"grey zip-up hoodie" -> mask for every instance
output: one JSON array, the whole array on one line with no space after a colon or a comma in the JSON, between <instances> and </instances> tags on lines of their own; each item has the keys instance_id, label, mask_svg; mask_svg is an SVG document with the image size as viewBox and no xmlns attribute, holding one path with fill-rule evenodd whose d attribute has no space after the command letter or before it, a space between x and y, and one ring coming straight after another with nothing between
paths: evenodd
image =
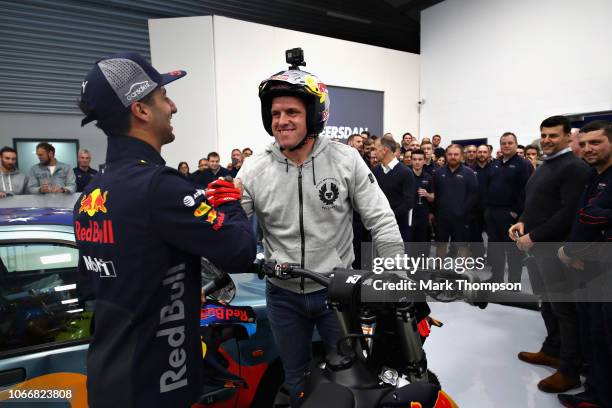
<instances>
[{"instance_id":1,"label":"grey zip-up hoodie","mask_svg":"<svg viewBox=\"0 0 612 408\"><path fill-rule=\"evenodd\" d=\"M241 204L248 216L256 212L263 231L263 241L266 259L300 264L304 267L321 273L330 272L336 267L349 268L354 259L352 222L353 208L359 213L366 228L371 231L378 256L389 257L404 253L403 242L393 213L387 199L360 155L354 148L318 136L310 156L302 166L297 166L283 155L276 143L268 146L264 152L250 157L245 161L237 176L245 186ZM309 280L298 279L285 280L271 279L274 284L297 293L309 293L323 288L319 285Z\"/></svg>"},{"instance_id":2,"label":"grey zip-up hoodie","mask_svg":"<svg viewBox=\"0 0 612 408\"><path fill-rule=\"evenodd\" d=\"M6 173L0 172L0 192L4 192L8 195L15 195L28 194L26 189L28 180L27 176L23 174L16 168L14 171Z\"/></svg>"}]
</instances>

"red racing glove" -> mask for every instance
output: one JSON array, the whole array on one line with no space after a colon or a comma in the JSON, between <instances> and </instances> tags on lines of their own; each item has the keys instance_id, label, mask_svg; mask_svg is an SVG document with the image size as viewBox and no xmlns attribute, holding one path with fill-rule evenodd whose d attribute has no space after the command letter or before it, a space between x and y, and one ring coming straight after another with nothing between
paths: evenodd
<instances>
[{"instance_id":1,"label":"red racing glove","mask_svg":"<svg viewBox=\"0 0 612 408\"><path fill-rule=\"evenodd\" d=\"M212 206L217 207L223 204L233 201L240 201L241 197L241 191L234 186L233 182L222 179L218 179L208 184L206 191L206 196L208 201Z\"/></svg>"}]
</instances>

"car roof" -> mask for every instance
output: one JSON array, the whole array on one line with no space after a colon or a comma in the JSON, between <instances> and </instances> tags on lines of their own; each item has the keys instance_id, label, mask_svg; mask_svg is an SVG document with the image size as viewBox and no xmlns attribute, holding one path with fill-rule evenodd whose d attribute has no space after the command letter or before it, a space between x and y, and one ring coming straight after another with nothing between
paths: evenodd
<instances>
[{"instance_id":1,"label":"car roof","mask_svg":"<svg viewBox=\"0 0 612 408\"><path fill-rule=\"evenodd\" d=\"M56 225L71 226L73 223L73 207L80 194L64 195L66 194L53 194L51 195L21 195L9 197L0 200L0 226L25 225Z\"/></svg>"}]
</instances>

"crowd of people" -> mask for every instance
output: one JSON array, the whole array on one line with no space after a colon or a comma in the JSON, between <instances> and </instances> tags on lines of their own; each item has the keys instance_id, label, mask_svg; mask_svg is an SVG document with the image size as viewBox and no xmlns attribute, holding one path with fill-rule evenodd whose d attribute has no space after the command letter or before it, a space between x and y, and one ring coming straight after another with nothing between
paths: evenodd
<instances>
[{"instance_id":1,"label":"crowd of people","mask_svg":"<svg viewBox=\"0 0 612 408\"><path fill-rule=\"evenodd\" d=\"M587 406L591 407L610 406L612 373L612 311L609 304L592 301L610 296L609 261L605 247L592 245L612 240L612 227L610 223L612 170L612 122L594 121L579 129L571 129L570 121L564 115L546 118L540 125L541 135L539 140L528 146L519 145L515 133L505 132L499 137L499 148L492 159L493 146L451 144L443 149L439 135L417 141L409 132L397 144L389 133L380 138L365 133L352 135L347 143L357 150L371 169L391 205L409 254L429 256L431 241L435 242L437 256L486 257L491 269L491 282L503 282L507 271L507 282L521 282L524 258L528 253L534 260L526 265L533 292L541 298L541 312L546 329L546 336L538 352L519 352L518 358L524 362L552 367L557 370L537 384L542 392L557 393L561 404L570 407ZM555 296L560 286L568 294L579 287L587 287L581 298ZM367 241L367 233L356 215L354 223L356 239ZM580 374L586 377L585 392L573 395L564 393L581 385ZM360 268L358 253L362 241L353 243L357 257L353 267ZM487 245L482 241L486 232Z\"/></svg>"},{"instance_id":2,"label":"crowd of people","mask_svg":"<svg viewBox=\"0 0 612 408\"><path fill-rule=\"evenodd\" d=\"M88 398L90 405L135 406L133 402L167 407L191 404L201 393L201 350L198 309L201 304L200 256L229 271L245 270L254 260L256 241L249 216L258 219L266 260L295 263L324 275L337 268L361 267L361 243L371 241L380 257L389 258L405 253L429 255L434 244L436 256L486 256L495 282L507 281L520 282L524 252L536 260L528 264L529 280L542 301L541 311L547 334L539 351L518 353L521 361L554 367L557 371L537 384L540 391L558 394L564 406L610 406L612 303L560 300L550 295L559 283L573 276L603 276L611 261L604 249L590 244L612 240L610 186L612 174L612 123L593 121L573 134L567 117L553 116L541 122L539 141L523 148L512 131L501 134L496 153L491 145L443 145L440 134L419 140L406 132L398 144L390 133L377 137L366 132L350 136L345 146L320 136L329 117L328 89L317 77L294 66L271 76L259 85L263 128L275 139L262 153L253 155L252 149L232 150L230 166L222 167L219 154L211 151L192 174L187 163L180 163L177 171L165 167L160 148L175 139L170 122L177 109L164 87L187 74L182 70L160 75L140 54L121 53L97 62L81 84L82 125L93 121L109 137L105 171L88 183L90 155L80 152L78 170L56 160L54 148L43 142L36 147L40 162L25 175L17 177L15 150L7 147L1 150L3 196L27 192L35 194L75 192L79 174L86 184L83 197L104 191L110 211L89 213L76 205L74 211L78 255L115 263L115 275L112 280L79 266L81 299L95 299L96 325L88 352ZM304 374L311 361L311 342L315 326L328 352L334 350L343 332L327 302L327 289L305 278L283 279L279 276L266 281L267 315L285 376L285 386L295 407L304 396ZM132 94L118 91L118 83L139 83L146 74L156 85ZM586 376L585 393L561 394L581 385L580 373ZM609 291L608 281L596 289ZM170 357L149 360L150 354ZM94 228L105 232L94 238Z\"/></svg>"},{"instance_id":3,"label":"crowd of people","mask_svg":"<svg viewBox=\"0 0 612 408\"><path fill-rule=\"evenodd\" d=\"M600 145L604 140L593 142L588 138L612 139L612 124L605 122L594 122L581 130L571 129L569 120L562 116L552 116L541 123L541 138L526 146L520 145L514 132L505 132L500 136L498 150L489 144L463 146L454 142L444 148L440 134L419 140L410 133L403 134L399 144L389 132L381 137L366 132L349 136L347 143L357 151L376 179L394 214L407 251L414 256L429 256L433 242L436 256L484 257L491 268L491 282L521 283L525 251L534 251L536 261L528 269L534 292L542 297L542 314L548 333L540 351L519 353L519 359L528 363L550 365L558 370L540 382L537 387L544 392L559 393L561 401L569 406L586 401L605 401L609 396L610 366L600 367L606 359L592 359L612 345L610 333L598 337L612 320L612 314L600 304L550 301L548 295L559 275L571 274L577 265L585 266L578 259L537 250L537 243L582 239L570 231L578 214L600 197L608 182L607 168L611 163L610 149L602 153ZM202 188L225 174L236 177L246 157L252 155L252 149L233 149L230 165L221 167L219 155L213 152L199 161L197 171L190 175L187 163L179 163L179 171ZM353 213L355 268L361 268L361 245L371 239L370 231L365 228L358 213ZM580 385L580 374L586 366L587 392L576 395L562 394ZM598 185L580 199L591 172ZM597 240L601 237L586 234L587 239ZM579 257L581 252L574 249L571 255ZM583 323L590 316L590 323Z\"/></svg>"},{"instance_id":4,"label":"crowd of people","mask_svg":"<svg viewBox=\"0 0 612 408\"><path fill-rule=\"evenodd\" d=\"M90 167L91 161L91 153L85 149L79 150L77 159L78 167L72 168L67 164L56 159L54 146L46 142L41 142L36 147L36 154L40 162L32 166L26 175L17 166L17 150L7 146L0 149L0 199L16 195L29 194L46 194L59 193L72 194L76 192L82 192L84 188L98 171Z\"/></svg>"},{"instance_id":5,"label":"crowd of people","mask_svg":"<svg viewBox=\"0 0 612 408\"><path fill-rule=\"evenodd\" d=\"M231 162L225 167L221 166L221 162L220 155L216 152L210 152L205 158L201 158L198 162L198 169L191 173L190 168L188 163L183 161L179 163L177 169L182 175L190 180L199 188L206 188L212 182L221 177L230 176L235 178L245 159L253 154L252 148L247 147L241 150L237 148L231 151Z\"/></svg>"}]
</instances>

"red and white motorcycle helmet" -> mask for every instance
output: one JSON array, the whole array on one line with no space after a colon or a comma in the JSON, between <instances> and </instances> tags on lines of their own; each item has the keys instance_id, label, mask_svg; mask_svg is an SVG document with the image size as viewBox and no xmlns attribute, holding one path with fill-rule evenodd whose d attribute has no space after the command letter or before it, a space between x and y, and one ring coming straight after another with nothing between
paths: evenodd
<instances>
[{"instance_id":1,"label":"red and white motorcycle helmet","mask_svg":"<svg viewBox=\"0 0 612 408\"><path fill-rule=\"evenodd\" d=\"M296 69L291 69L284 71L278 72L262 82L259 87L259 96L261 103L261 109L262 119L264 127L269 134L273 136L271 125L272 120L271 113L272 98L279 96L293 96L298 97L304 101L307 112L307 136L317 137L323 130L329 117L330 100L326 85L322 82L314 75L310 73Z\"/></svg>"}]
</instances>

